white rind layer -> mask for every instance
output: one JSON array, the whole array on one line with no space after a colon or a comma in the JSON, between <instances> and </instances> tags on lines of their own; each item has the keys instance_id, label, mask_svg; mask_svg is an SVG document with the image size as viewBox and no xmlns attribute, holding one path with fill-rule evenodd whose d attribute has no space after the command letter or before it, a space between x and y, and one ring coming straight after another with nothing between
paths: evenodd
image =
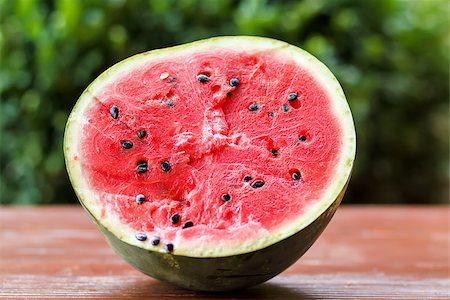
<instances>
[{"instance_id":1,"label":"white rind layer","mask_svg":"<svg viewBox=\"0 0 450 300\"><path fill-rule=\"evenodd\" d=\"M304 214L277 229L270 232L263 230L252 239L237 242L224 240L219 243L211 243L199 241L180 243L173 241L176 246L174 254L192 257L218 257L235 255L255 251L271 245L292 235L309 225L329 207L344 192L352 170L356 149L356 136L351 112L342 89L337 80L327 67L310 54L299 48L277 40L258 37L236 36L232 37L218 37L169 48L151 51L136 55L118 63L104 72L83 92L68 119L64 139L64 150L67 170L75 191L81 203L96 219L100 223L121 240L130 244L153 251L164 251L160 248L156 249L149 243L141 243L134 238L135 231L125 224L121 223L118 216L110 212L101 218L101 208L98 204L100 195L92 190L87 176L83 172L80 159L73 159L80 156L81 128L85 121L84 114L95 102L94 95L98 95L125 72L137 68L141 65L167 58L174 58L216 48L237 50L241 49L248 53L253 53L270 51L277 55L292 59L308 71L325 90L331 102L334 113L341 127L342 152L329 185L320 200L315 202L305 209Z\"/></svg>"}]
</instances>

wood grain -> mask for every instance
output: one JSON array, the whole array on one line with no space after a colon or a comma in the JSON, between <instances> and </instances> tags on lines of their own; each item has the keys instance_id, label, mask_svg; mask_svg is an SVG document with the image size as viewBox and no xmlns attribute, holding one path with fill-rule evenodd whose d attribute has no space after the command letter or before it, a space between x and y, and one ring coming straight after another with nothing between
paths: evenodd
<instances>
[{"instance_id":1,"label":"wood grain","mask_svg":"<svg viewBox=\"0 0 450 300\"><path fill-rule=\"evenodd\" d=\"M262 285L240 292L214 294L189 291L159 282L138 272L121 260L112 250L79 206L53 206L49 207L0 207L0 297L8 299L19 298L37 299L92 298L203 299L450 299L450 274L449 231L450 209L446 207L372 206L342 206L324 233L303 258L282 274Z\"/></svg>"}]
</instances>

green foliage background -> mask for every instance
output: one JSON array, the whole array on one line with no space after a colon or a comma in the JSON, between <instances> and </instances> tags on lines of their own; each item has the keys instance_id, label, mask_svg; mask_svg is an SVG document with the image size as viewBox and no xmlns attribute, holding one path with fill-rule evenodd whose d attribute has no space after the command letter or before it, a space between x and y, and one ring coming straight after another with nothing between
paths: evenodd
<instances>
[{"instance_id":1,"label":"green foliage background","mask_svg":"<svg viewBox=\"0 0 450 300\"><path fill-rule=\"evenodd\" d=\"M358 137L358 153L354 173L345 202L350 203L443 203L448 201L449 177L449 2L437 0L398 1L394 0L293 1L235 0L155 0L144 1L100 0L72 1L0 0L1 29L0 33L1 155L1 203L72 203L76 200L64 168L62 139L67 116L84 88L105 69L128 56L145 51L218 35L259 35L277 38L302 47L316 56L332 69L343 86L354 114Z\"/></svg>"}]
</instances>

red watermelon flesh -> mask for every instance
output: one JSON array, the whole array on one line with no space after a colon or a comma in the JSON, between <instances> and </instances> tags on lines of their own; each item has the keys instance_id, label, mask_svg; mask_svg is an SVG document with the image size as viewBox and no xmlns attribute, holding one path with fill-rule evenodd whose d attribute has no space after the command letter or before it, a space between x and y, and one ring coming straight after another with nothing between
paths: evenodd
<instances>
[{"instance_id":1,"label":"red watermelon flesh","mask_svg":"<svg viewBox=\"0 0 450 300\"><path fill-rule=\"evenodd\" d=\"M119 228L117 234L139 244L145 235L149 240L157 236L162 242L157 246L145 241L145 247L157 251L168 251L191 256L223 255L234 254L250 249L256 244L263 246L284 237L298 220L320 204L328 195L343 165L343 157L348 156L346 125L337 111L331 89L315 71L282 51L255 51L231 45L210 49L206 47L179 52L147 60L144 54L138 63L129 62L126 68L108 75L99 88L88 89L86 97L91 99L77 118L79 142L71 160L78 161L85 185L93 199L88 201L97 208L99 221ZM143 233L136 241L134 234ZM163 246L173 244L173 249Z\"/></svg>"}]
</instances>

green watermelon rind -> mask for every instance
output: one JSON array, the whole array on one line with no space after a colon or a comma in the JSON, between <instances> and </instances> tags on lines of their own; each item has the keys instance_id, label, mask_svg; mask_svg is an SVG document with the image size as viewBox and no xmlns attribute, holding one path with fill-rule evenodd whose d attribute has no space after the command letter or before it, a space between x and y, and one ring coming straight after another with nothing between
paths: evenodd
<instances>
[{"instance_id":1,"label":"green watermelon rind","mask_svg":"<svg viewBox=\"0 0 450 300\"><path fill-rule=\"evenodd\" d=\"M124 242L96 220L94 216L85 208L93 221L103 233L117 254L130 264L140 271L154 278L192 290L214 292L232 291L253 286L267 281L282 272L299 259L312 245L323 231L336 211L345 192L345 188L334 202L317 218L310 224L295 234L287 238L262 249L241 254L222 257L213 257L199 258L152 251Z\"/></svg>"},{"instance_id":2,"label":"green watermelon rind","mask_svg":"<svg viewBox=\"0 0 450 300\"><path fill-rule=\"evenodd\" d=\"M351 112L342 89L335 77L322 63L308 53L294 46L273 39L257 37L234 36L232 37L218 37L164 49L150 51L133 56L116 64L104 72L90 84L80 97L67 122L64 140L64 151L68 173L75 191L81 203L100 227L116 250L129 261L132 259L125 252L132 253L141 249L152 255L176 257L215 259L245 255L274 246L295 236L302 238L304 230L310 231L311 226L317 230L317 237L328 222L322 222L323 226L312 225L322 216L334 213L346 188L347 183L350 177L356 150L356 137ZM145 63L169 57L173 59L177 55L187 55L203 50L210 50L216 47L230 48L235 50L240 47L245 51L272 51L275 55L287 56L298 62L311 73L327 92L340 123L342 132L342 153L333 179L321 198L306 210L305 214L265 236L233 244L221 243L192 247L192 245L177 245L173 254L166 254L161 247L155 248L149 243L138 242L134 237L135 231L118 221L118 216L109 215L105 218L101 218L101 207L95 204L98 196L92 192L86 179L82 172L80 159L75 159L78 155L80 136L80 128L84 121L83 114L95 101L94 97L126 71ZM136 263L131 262L139 269L140 262ZM287 247L282 255L286 255ZM307 239L300 243L307 243Z\"/></svg>"}]
</instances>

